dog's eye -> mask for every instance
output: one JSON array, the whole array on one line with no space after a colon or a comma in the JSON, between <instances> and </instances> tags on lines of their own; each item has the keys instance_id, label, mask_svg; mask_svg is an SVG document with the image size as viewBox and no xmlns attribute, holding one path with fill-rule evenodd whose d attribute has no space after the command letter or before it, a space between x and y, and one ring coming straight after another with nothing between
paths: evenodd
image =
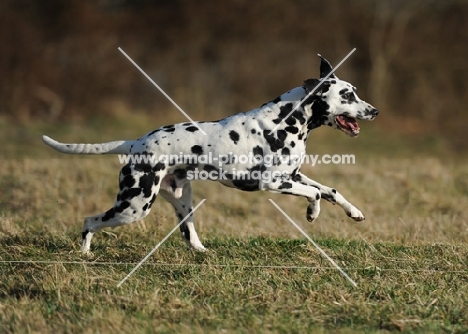
<instances>
[{"instance_id":1,"label":"dog's eye","mask_svg":"<svg viewBox=\"0 0 468 334\"><path fill-rule=\"evenodd\" d=\"M347 93L343 95L343 98L347 100L348 100L352 99L353 95L353 93L349 92L351 93Z\"/></svg>"}]
</instances>

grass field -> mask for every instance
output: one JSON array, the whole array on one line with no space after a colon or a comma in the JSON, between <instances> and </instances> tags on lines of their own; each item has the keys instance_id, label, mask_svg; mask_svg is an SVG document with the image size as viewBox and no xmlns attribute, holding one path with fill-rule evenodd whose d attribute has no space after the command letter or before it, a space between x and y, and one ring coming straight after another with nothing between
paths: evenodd
<instances>
[{"instance_id":1,"label":"grass field","mask_svg":"<svg viewBox=\"0 0 468 334\"><path fill-rule=\"evenodd\" d=\"M116 157L65 156L44 147L39 135L48 134L62 141L105 141L136 137L161 124L142 116L129 118L124 115L111 123L96 119L87 124L12 124L0 118L1 156L0 185L0 332L225 332L331 332L350 333L391 331L464 333L468 331L468 195L467 158L444 151L444 144L433 138L408 139L389 134L373 125L364 125L360 138L350 139L343 134L327 129L316 131L309 140L309 151L320 154L350 153L356 155L356 165L305 166L303 171L317 181L335 187L367 216L363 223L354 223L337 207L323 202L321 216L312 225L305 221L306 201L300 198L262 193L245 193L207 182L194 182L195 203L207 199L196 213L197 231L209 252L199 253L188 250L176 232L120 289L115 286L177 223L171 207L158 199L149 217L130 226L95 234L90 257L78 253L83 217L108 210L115 198L119 165ZM273 207L268 198L274 199L359 285L356 289Z\"/></svg>"}]
</instances>

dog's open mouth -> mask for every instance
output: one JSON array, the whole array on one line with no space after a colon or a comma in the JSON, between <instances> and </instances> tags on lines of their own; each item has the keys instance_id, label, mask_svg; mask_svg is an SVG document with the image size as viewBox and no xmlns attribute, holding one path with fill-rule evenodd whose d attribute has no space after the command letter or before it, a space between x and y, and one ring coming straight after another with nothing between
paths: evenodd
<instances>
[{"instance_id":1,"label":"dog's open mouth","mask_svg":"<svg viewBox=\"0 0 468 334\"><path fill-rule=\"evenodd\" d=\"M339 115L335 117L335 121L338 126L338 128L350 136L354 137L358 135L360 131L360 130L359 126L357 122L354 118L343 115Z\"/></svg>"}]
</instances>

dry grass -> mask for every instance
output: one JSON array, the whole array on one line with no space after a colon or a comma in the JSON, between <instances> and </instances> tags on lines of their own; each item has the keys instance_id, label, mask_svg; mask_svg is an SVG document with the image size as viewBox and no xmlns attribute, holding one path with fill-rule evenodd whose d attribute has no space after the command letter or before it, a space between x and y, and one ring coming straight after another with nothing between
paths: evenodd
<instances>
[{"instance_id":1,"label":"dry grass","mask_svg":"<svg viewBox=\"0 0 468 334\"><path fill-rule=\"evenodd\" d=\"M468 235L468 176L464 160L449 156L433 157L409 153L397 146L383 154L365 134L350 144L346 137L336 139L336 133L318 132L315 138L320 141L319 153L355 153L356 165L305 167L304 172L318 181L336 187L368 217L364 223L354 223L337 207L323 203L321 216L312 226L305 221L306 202L300 198L262 193L245 193L207 182L195 182L195 202L208 199L196 212L197 229L202 241L212 250L204 255L188 251L178 236L173 236L149 261L168 265L144 266L119 290L114 286L131 270L132 265L104 265L78 264L84 261L137 263L177 222L171 207L159 199L149 217L131 226L97 234L93 244L94 257L83 259L78 250L82 221L85 216L102 212L110 207L116 194L119 165L116 157L85 157L61 156L40 145L38 134L44 131L59 136L61 140L82 140L89 135L91 141L121 138L111 132L123 125L111 124L103 128L64 125L51 133L53 125L30 126L25 130L0 122L4 142L12 142L11 135L19 141L4 146L5 157L0 172L0 260L78 261L74 263L0 263L0 330L10 332L43 332L57 330L64 332L129 331L167 332L244 331L302 332L313 329L319 332L332 329L345 332L391 330L463 332L468 326L466 318ZM318 254L271 204L267 198L273 198L295 221L299 222L358 283L360 288L355 289ZM124 137L138 137L148 122L137 119L136 124L129 123ZM266 268L271 265L308 266L312 269Z\"/></svg>"},{"instance_id":2,"label":"dry grass","mask_svg":"<svg viewBox=\"0 0 468 334\"><path fill-rule=\"evenodd\" d=\"M194 182L195 203L206 197L206 203L197 211L197 226L202 236L209 235L241 237L259 235L273 237L299 237L295 229L286 222L267 199L272 198L295 220L303 223L309 232L316 236L340 238L363 239L374 242L381 241L418 243L454 243L466 241L468 237L468 213L465 209L468 205L468 175L463 163L446 162L433 158L397 158L361 159L354 165L322 165L314 167L306 166L302 170L314 179L337 188L347 198L366 214L366 222L356 223L346 217L340 208L323 201L321 216L314 224L305 224L306 201L302 198L264 193L248 193L226 188L216 182ZM0 197L3 219L18 230L46 230L50 233L62 233L81 228L83 217L106 211L113 203L116 195L119 163L116 157L78 157L66 156L65 158L39 159L22 158L5 160L0 171L2 193ZM138 229L155 224L168 229L175 221L172 206L158 199L151 215L133 227Z\"/></svg>"}]
</instances>

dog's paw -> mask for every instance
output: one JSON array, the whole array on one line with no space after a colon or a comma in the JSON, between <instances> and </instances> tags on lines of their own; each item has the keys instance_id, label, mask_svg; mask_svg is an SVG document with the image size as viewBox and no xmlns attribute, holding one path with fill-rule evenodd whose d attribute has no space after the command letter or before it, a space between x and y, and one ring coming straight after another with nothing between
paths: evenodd
<instances>
[{"instance_id":1,"label":"dog's paw","mask_svg":"<svg viewBox=\"0 0 468 334\"><path fill-rule=\"evenodd\" d=\"M198 252L203 252L201 253L206 252L209 250L206 248L206 247L203 246L199 247L194 247L192 248Z\"/></svg>"},{"instance_id":2,"label":"dog's paw","mask_svg":"<svg viewBox=\"0 0 468 334\"><path fill-rule=\"evenodd\" d=\"M313 201L315 202L310 202L309 206L307 207L306 218L309 222L311 222L315 221L318 217L320 213L320 206L319 201Z\"/></svg>"},{"instance_id":3,"label":"dog's paw","mask_svg":"<svg viewBox=\"0 0 468 334\"><path fill-rule=\"evenodd\" d=\"M365 220L365 218L361 211L354 207L352 207L350 211L347 212L347 214L348 216L356 221L361 221Z\"/></svg>"},{"instance_id":4,"label":"dog's paw","mask_svg":"<svg viewBox=\"0 0 468 334\"><path fill-rule=\"evenodd\" d=\"M197 241L199 242L189 242L190 247L195 250L199 252L206 252L207 250L208 249L204 247L201 243L201 242Z\"/></svg>"},{"instance_id":5,"label":"dog's paw","mask_svg":"<svg viewBox=\"0 0 468 334\"><path fill-rule=\"evenodd\" d=\"M86 250L88 251L81 251L81 256L86 259L91 259L95 258L94 252L93 254L90 250Z\"/></svg>"}]
</instances>

